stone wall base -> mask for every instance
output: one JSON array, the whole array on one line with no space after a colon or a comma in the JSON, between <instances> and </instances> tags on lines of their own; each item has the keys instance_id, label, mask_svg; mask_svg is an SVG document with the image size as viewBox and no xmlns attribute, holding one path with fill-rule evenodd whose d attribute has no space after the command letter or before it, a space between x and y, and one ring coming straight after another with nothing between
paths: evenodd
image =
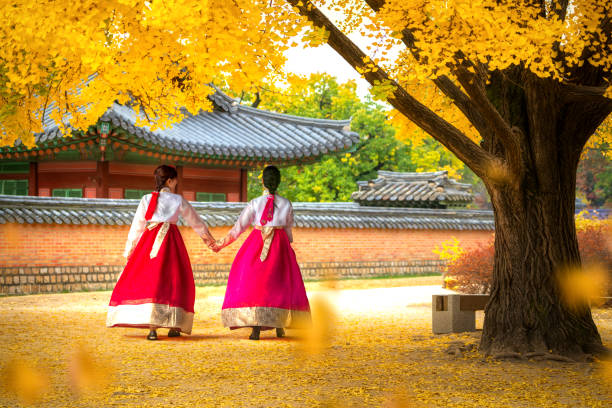
<instances>
[{"instance_id":1,"label":"stone wall base","mask_svg":"<svg viewBox=\"0 0 612 408\"><path fill-rule=\"evenodd\" d=\"M46 266L24 267L0 267L0 295L13 295L86 291L112 290L124 266ZM317 280L351 278L366 278L411 275L423 275L441 273L445 261L435 260L417 260L413 261L382 261L360 262L315 262L299 264L304 280ZM226 284L231 264L197 264L193 266L195 285Z\"/></svg>"}]
</instances>

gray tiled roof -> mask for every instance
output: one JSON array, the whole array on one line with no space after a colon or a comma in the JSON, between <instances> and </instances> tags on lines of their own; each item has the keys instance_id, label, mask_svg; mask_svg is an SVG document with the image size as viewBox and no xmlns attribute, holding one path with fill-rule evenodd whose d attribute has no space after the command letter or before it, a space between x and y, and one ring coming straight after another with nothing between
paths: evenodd
<instances>
[{"instance_id":1,"label":"gray tiled roof","mask_svg":"<svg viewBox=\"0 0 612 408\"><path fill-rule=\"evenodd\" d=\"M296 226L306 228L367 228L400 229L469 230L494 230L493 213L488 211L432 209L364 207L354 203L307 203L293 202ZM0 223L43 224L70 224L129 225L140 200L128 200L38 197L32 196L10 196L0 195ZM192 203L198 212L210 226L229 226L234 224L245 203Z\"/></svg>"},{"instance_id":2,"label":"gray tiled roof","mask_svg":"<svg viewBox=\"0 0 612 408\"><path fill-rule=\"evenodd\" d=\"M307 118L266 111L242 105L218 89L210 98L218 108L211 112L202 111L196 115L187 114L185 119L166 129L151 130L147 127L135 126L137 115L132 108L114 103L102 117L100 121L109 121L113 127L123 130L162 150L173 150L193 153L201 157L210 157L240 159L261 159L271 161L287 161L315 157L330 152L348 148L359 141L359 134L350 131L350 120L331 120ZM61 137L57 124L50 119L46 119L44 128L45 132L36 136L36 143L44 143Z\"/></svg>"},{"instance_id":3,"label":"gray tiled roof","mask_svg":"<svg viewBox=\"0 0 612 408\"><path fill-rule=\"evenodd\" d=\"M448 177L447 171L431 172L418 172L406 173L383 171L378 171L378 179L358 182L359 190L352 194L352 199L362 205L371 206L425 207L442 207L460 205L465 205L473 200L473 196L470 191L472 185L459 183Z\"/></svg>"}]
</instances>

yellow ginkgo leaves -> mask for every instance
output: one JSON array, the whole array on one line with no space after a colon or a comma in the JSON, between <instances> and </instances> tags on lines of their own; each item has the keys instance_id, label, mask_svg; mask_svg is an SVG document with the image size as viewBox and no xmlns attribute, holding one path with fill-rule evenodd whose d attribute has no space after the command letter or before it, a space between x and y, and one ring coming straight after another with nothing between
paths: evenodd
<instances>
[{"instance_id":1,"label":"yellow ginkgo leaves","mask_svg":"<svg viewBox=\"0 0 612 408\"><path fill-rule=\"evenodd\" d=\"M385 101L392 97L397 88L390 80L380 81L374 81L374 86L370 87L370 92L375 100Z\"/></svg>"},{"instance_id":2,"label":"yellow ginkgo leaves","mask_svg":"<svg viewBox=\"0 0 612 408\"><path fill-rule=\"evenodd\" d=\"M70 293L0 298L0 320L3 326L0 341L0 364L3 376L0 406L15 407L38 401L37 407L186 407L377 407L394 408L423 407L512 407L519 401L523 406L536 407L546 406L605 407L611 395L606 385L612 377L607 364L571 364L555 362L501 361L487 359L476 353L466 353L460 358L444 353L450 342L475 343L480 333L433 336L431 332L431 306L405 295L406 286L416 289L415 281L425 288L440 284L440 277L365 280L341 280L337 282L338 292L329 291L324 282L305 282L314 317L318 320L319 310L331 310L313 338L312 353L307 352L299 330L287 330L286 338L276 338L273 332L265 332L259 342L248 341L249 329L231 331L222 327L219 315L225 290L222 286L197 287L193 335L176 338L161 336L158 342L146 341L147 329L108 329L103 325L110 292ZM97 382L97 367L115 367L116 381L100 393L78 392ZM593 313L604 343L609 344L612 339L611 316L608 309L595 309ZM26 382L12 378L11 392L6 387L7 372L15 373L15 360L21 361L17 372ZM319 295L324 295L324 306L319 307ZM401 301L382 305L389 299ZM76 381L71 378L82 376L86 377ZM79 357L79 348L86 354Z\"/></svg>"},{"instance_id":3,"label":"yellow ginkgo leaves","mask_svg":"<svg viewBox=\"0 0 612 408\"><path fill-rule=\"evenodd\" d=\"M188 0L146 1L107 0L103 1L83 0L66 7L65 2L46 2L44 6L33 7L31 0L18 0L8 3L0 1L0 80L0 146L12 145L19 139L28 146L35 144L33 134L43 130L41 112L59 124L68 118L73 129L85 129L94 124L115 100L129 101L138 106L148 126L165 127L182 118L181 107L194 114L200 109L212 109L207 97L212 90L206 85L214 82L240 91L250 87L283 65L289 40L299 33L304 24L285 2L279 0L267 1L237 0L228 2L213 0L206 2ZM185 74L189 75L188 84L174 80ZM51 21L62 22L58 24L42 23Z\"/></svg>"},{"instance_id":4,"label":"yellow ginkgo leaves","mask_svg":"<svg viewBox=\"0 0 612 408\"><path fill-rule=\"evenodd\" d=\"M336 312L328 296L324 294L318 294L311 298L310 301L313 324L311 328L307 329L302 335L302 347L298 348L310 355L316 355L320 354L331 344L332 338L336 329L337 320Z\"/></svg>"},{"instance_id":5,"label":"yellow ginkgo leaves","mask_svg":"<svg viewBox=\"0 0 612 408\"><path fill-rule=\"evenodd\" d=\"M596 307L602 305L605 301L604 297L608 290L609 278L608 280L609 271L601 265L593 265L580 268L572 268L562 269L557 273L558 282L564 304L570 309L577 310L590 306Z\"/></svg>"},{"instance_id":6,"label":"yellow ginkgo leaves","mask_svg":"<svg viewBox=\"0 0 612 408\"><path fill-rule=\"evenodd\" d=\"M329 36L329 32L325 28L313 26L311 29L306 32L302 39L307 46L313 47L317 47L326 43Z\"/></svg>"},{"instance_id":7,"label":"yellow ginkgo leaves","mask_svg":"<svg viewBox=\"0 0 612 408\"><path fill-rule=\"evenodd\" d=\"M66 359L68 370L62 377L62 386L68 386L72 396L70 398L78 398L94 396L107 391L113 379L114 369L111 365L103 361L88 348L83 346L79 346L71 350L62 350L62 360ZM36 363L29 358L21 357L15 357L5 364L0 375L1 386L6 395L16 399L23 405L39 404L52 393L57 392L51 382L52 373L51 368L42 363Z\"/></svg>"},{"instance_id":8,"label":"yellow ginkgo leaves","mask_svg":"<svg viewBox=\"0 0 612 408\"><path fill-rule=\"evenodd\" d=\"M79 346L74 350L70 360L69 368L70 380L70 384L73 392L78 396L83 395L100 393L111 383L114 370L111 366L96 358L92 351L83 346Z\"/></svg>"},{"instance_id":9,"label":"yellow ginkgo leaves","mask_svg":"<svg viewBox=\"0 0 612 408\"><path fill-rule=\"evenodd\" d=\"M2 385L7 394L15 396L22 404L27 405L35 404L41 400L45 393L49 392L50 386L49 374L41 369L31 362L21 359L16 358L8 362L5 366L2 372Z\"/></svg>"}]
</instances>

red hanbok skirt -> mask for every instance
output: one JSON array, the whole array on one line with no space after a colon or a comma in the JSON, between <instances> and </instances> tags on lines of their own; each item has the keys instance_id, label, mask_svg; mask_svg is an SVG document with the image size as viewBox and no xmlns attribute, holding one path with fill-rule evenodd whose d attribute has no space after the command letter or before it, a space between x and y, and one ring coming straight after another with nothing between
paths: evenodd
<instances>
[{"instance_id":1,"label":"red hanbok skirt","mask_svg":"<svg viewBox=\"0 0 612 408\"><path fill-rule=\"evenodd\" d=\"M145 230L127 263L114 289L110 300L107 317L107 327L129 327L156 328L161 327L177 329L190 335L192 329L195 297L195 285L190 260L181 235L176 225L171 224L156 256L151 259L150 254L158 232L163 223L150 230Z\"/></svg>"},{"instance_id":2,"label":"red hanbok skirt","mask_svg":"<svg viewBox=\"0 0 612 408\"><path fill-rule=\"evenodd\" d=\"M225 327L234 328L260 326L264 329L279 328L305 328L311 323L309 304L300 270L294 252L284 229L276 229L266 258L262 263L260 259L263 243L261 230L254 229L242 246L234 259L229 276L222 311L222 320Z\"/></svg>"}]
</instances>

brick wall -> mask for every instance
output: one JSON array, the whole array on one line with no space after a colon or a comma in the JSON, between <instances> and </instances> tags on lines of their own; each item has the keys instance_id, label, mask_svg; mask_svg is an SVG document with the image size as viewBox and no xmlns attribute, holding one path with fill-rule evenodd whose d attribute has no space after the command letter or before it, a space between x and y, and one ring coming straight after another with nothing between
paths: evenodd
<instances>
[{"instance_id":1,"label":"brick wall","mask_svg":"<svg viewBox=\"0 0 612 408\"><path fill-rule=\"evenodd\" d=\"M11 294L111 289L125 262L122 255L129 226L33 224L0 224L0 294ZM489 239L493 234L489 231L390 230L386 229L319 229L295 228L294 233L294 248L305 279L319 279L329 277L364 277L382 275L425 274L439 271L441 263L432 251L437 245L453 236L460 240L464 247L472 247ZM238 241L217 254L210 251L189 227L180 227L193 265L196 284L225 283L232 260L248 233L243 234ZM228 232L228 227L211 228L212 234L218 239Z\"/></svg>"}]
</instances>

